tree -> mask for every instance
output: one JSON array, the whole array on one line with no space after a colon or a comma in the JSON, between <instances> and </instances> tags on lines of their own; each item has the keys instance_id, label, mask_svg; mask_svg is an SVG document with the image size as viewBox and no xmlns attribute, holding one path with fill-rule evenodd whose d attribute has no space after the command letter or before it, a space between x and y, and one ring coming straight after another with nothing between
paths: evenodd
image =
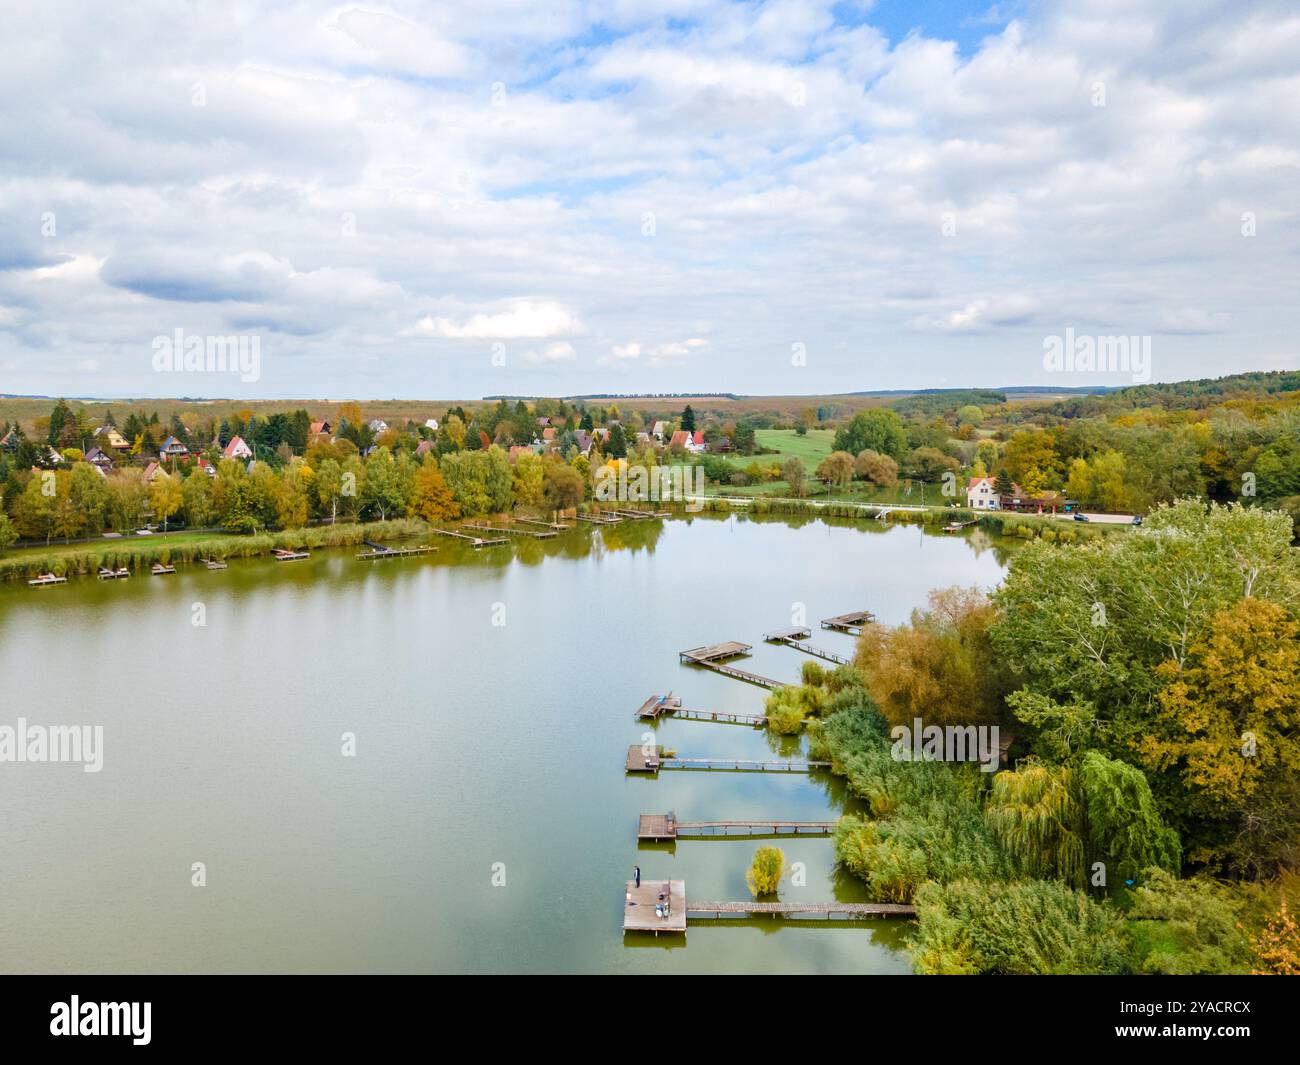
<instances>
[{"instance_id":1,"label":"tree","mask_svg":"<svg viewBox=\"0 0 1300 1065\"><path fill-rule=\"evenodd\" d=\"M1007 443L1004 455L1007 470L1011 478L1018 483L1027 497L1035 497L1057 484L1061 474L1060 460L1055 448L1053 434L1040 430L1016 432Z\"/></svg>"},{"instance_id":2,"label":"tree","mask_svg":"<svg viewBox=\"0 0 1300 1065\"><path fill-rule=\"evenodd\" d=\"M696 423L695 414L691 406L687 404L683 412L681 419L681 429L687 432L694 433L696 430Z\"/></svg>"},{"instance_id":3,"label":"tree","mask_svg":"<svg viewBox=\"0 0 1300 1065\"><path fill-rule=\"evenodd\" d=\"M22 536L29 539L43 538L48 544L52 536L55 518L56 474L51 471L44 471L30 477L22 494L16 503L14 516Z\"/></svg>"},{"instance_id":4,"label":"tree","mask_svg":"<svg viewBox=\"0 0 1300 1065\"><path fill-rule=\"evenodd\" d=\"M544 467L542 489L542 503L553 516L557 512L578 506L584 499L584 480L579 471L572 466L558 462L547 462Z\"/></svg>"},{"instance_id":5,"label":"tree","mask_svg":"<svg viewBox=\"0 0 1300 1065\"><path fill-rule=\"evenodd\" d=\"M1251 942L1257 958L1257 967L1251 971L1256 975L1283 975L1300 976L1300 927L1288 911L1286 896L1281 899L1277 913L1270 917L1261 931Z\"/></svg>"},{"instance_id":6,"label":"tree","mask_svg":"<svg viewBox=\"0 0 1300 1065\"><path fill-rule=\"evenodd\" d=\"M1003 699L1013 681L993 643L991 629L998 616L997 608L977 589L950 588L931 592L927 611L914 610L909 624L893 628L872 623L860 635L855 662L878 706L891 724L909 726L918 716L927 724L946 725L995 724L1004 718Z\"/></svg>"},{"instance_id":7,"label":"tree","mask_svg":"<svg viewBox=\"0 0 1300 1065\"><path fill-rule=\"evenodd\" d=\"M775 846L765 845L757 849L750 867L746 874L746 880L752 895L758 897L776 893L784 871L785 859L783 851Z\"/></svg>"},{"instance_id":8,"label":"tree","mask_svg":"<svg viewBox=\"0 0 1300 1065\"><path fill-rule=\"evenodd\" d=\"M1241 924L1242 899L1219 884L1201 876L1181 881L1163 869L1154 868L1142 872L1129 912L1134 968L1141 973L1173 975L1245 974L1252 959L1251 946Z\"/></svg>"},{"instance_id":9,"label":"tree","mask_svg":"<svg viewBox=\"0 0 1300 1065\"><path fill-rule=\"evenodd\" d=\"M415 490L413 504L414 512L431 524L458 517L460 510L442 475L440 468L432 456L428 456L416 473Z\"/></svg>"},{"instance_id":10,"label":"tree","mask_svg":"<svg viewBox=\"0 0 1300 1065\"><path fill-rule=\"evenodd\" d=\"M896 484L898 479L899 464L891 457L870 449L865 449L859 453L854 462L854 472L856 476L869 480L878 487L890 487Z\"/></svg>"},{"instance_id":11,"label":"tree","mask_svg":"<svg viewBox=\"0 0 1300 1065\"><path fill-rule=\"evenodd\" d=\"M343 483L343 472L340 463L335 458L328 458L321 461L316 471L314 486L317 499L321 506L328 507L330 511L332 524L337 522L338 501L342 493Z\"/></svg>"},{"instance_id":12,"label":"tree","mask_svg":"<svg viewBox=\"0 0 1300 1065\"><path fill-rule=\"evenodd\" d=\"M183 507L187 524L194 529L206 527L212 520L215 512L212 479L208 474L199 469L194 469L185 479L182 485Z\"/></svg>"},{"instance_id":13,"label":"tree","mask_svg":"<svg viewBox=\"0 0 1300 1065\"><path fill-rule=\"evenodd\" d=\"M82 462L72 468L69 489L72 503L79 515L84 529L94 535L103 531L109 500L109 491L104 476L90 464Z\"/></svg>"},{"instance_id":14,"label":"tree","mask_svg":"<svg viewBox=\"0 0 1300 1065\"><path fill-rule=\"evenodd\" d=\"M281 528L288 529L300 528L306 525L310 517L311 503L311 483L314 477L313 470L296 457L281 472L275 498L277 519Z\"/></svg>"},{"instance_id":15,"label":"tree","mask_svg":"<svg viewBox=\"0 0 1300 1065\"><path fill-rule=\"evenodd\" d=\"M1202 838L1197 859L1226 860L1240 872L1253 877L1271 876L1300 856L1300 731L1300 627L1281 606L1248 596L1211 617L1205 636L1195 644L1183 665L1169 659L1155 670L1165 685L1157 694L1159 712L1151 731L1138 740L1139 755L1146 766L1175 775L1185 790L1189 809L1204 821L1220 825L1215 839Z\"/></svg>"},{"instance_id":16,"label":"tree","mask_svg":"<svg viewBox=\"0 0 1300 1065\"><path fill-rule=\"evenodd\" d=\"M842 489L852 478L854 470L853 456L842 450L837 450L822 460L818 465L814 474L820 479L828 482Z\"/></svg>"},{"instance_id":17,"label":"tree","mask_svg":"<svg viewBox=\"0 0 1300 1065\"><path fill-rule=\"evenodd\" d=\"M814 408L806 407L800 413L796 426L796 434L804 437L810 429L815 427L818 423L817 411Z\"/></svg>"},{"instance_id":18,"label":"tree","mask_svg":"<svg viewBox=\"0 0 1300 1065\"><path fill-rule=\"evenodd\" d=\"M902 459L908 448L907 434L902 419L895 411L884 408L874 408L856 413L847 426L837 430L833 443L834 450L849 452L852 456L869 449L889 456L897 460Z\"/></svg>"},{"instance_id":19,"label":"tree","mask_svg":"<svg viewBox=\"0 0 1300 1065\"><path fill-rule=\"evenodd\" d=\"M0 554L3 554L16 540L18 536L18 532L9 518L1 509L0 511Z\"/></svg>"},{"instance_id":20,"label":"tree","mask_svg":"<svg viewBox=\"0 0 1300 1065\"><path fill-rule=\"evenodd\" d=\"M740 455L749 455L754 453L757 447L755 432L753 426L747 423L740 423L735 426L732 438L733 449Z\"/></svg>"},{"instance_id":21,"label":"tree","mask_svg":"<svg viewBox=\"0 0 1300 1065\"><path fill-rule=\"evenodd\" d=\"M805 480L806 474L803 462L796 456L791 456L782 467L782 477L789 486L791 493L797 497L801 497L806 493Z\"/></svg>"},{"instance_id":22,"label":"tree","mask_svg":"<svg viewBox=\"0 0 1300 1065\"><path fill-rule=\"evenodd\" d=\"M404 511L406 499L398 469L391 452L387 448L381 447L373 451L366 462L366 475L361 504L378 512L381 520L386 520L390 514L399 515Z\"/></svg>"},{"instance_id":23,"label":"tree","mask_svg":"<svg viewBox=\"0 0 1300 1065\"><path fill-rule=\"evenodd\" d=\"M183 501L183 494L179 480L159 470L149 486L149 501L154 517L162 519L166 531L170 517L179 510Z\"/></svg>"},{"instance_id":24,"label":"tree","mask_svg":"<svg viewBox=\"0 0 1300 1065\"><path fill-rule=\"evenodd\" d=\"M530 451L517 455L513 471L513 497L516 504L536 509L541 504L544 469L544 463L541 457Z\"/></svg>"}]
</instances>

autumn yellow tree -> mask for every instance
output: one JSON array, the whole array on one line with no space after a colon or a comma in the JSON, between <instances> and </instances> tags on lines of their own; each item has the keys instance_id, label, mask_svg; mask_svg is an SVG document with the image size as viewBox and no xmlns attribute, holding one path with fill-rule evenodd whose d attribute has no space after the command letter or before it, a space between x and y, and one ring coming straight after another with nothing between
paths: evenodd
<instances>
[{"instance_id":1,"label":"autumn yellow tree","mask_svg":"<svg viewBox=\"0 0 1300 1065\"><path fill-rule=\"evenodd\" d=\"M1136 742L1139 756L1147 767L1173 775L1184 786L1188 811L1223 828L1217 842L1205 841L1192 857L1201 860L1227 859L1246 875L1265 876L1296 860L1300 825L1300 628L1280 605L1247 596L1212 617L1205 638L1193 646L1181 669L1173 659L1156 668L1163 685L1157 696L1159 710L1152 732Z\"/></svg>"},{"instance_id":2,"label":"autumn yellow tree","mask_svg":"<svg viewBox=\"0 0 1300 1065\"><path fill-rule=\"evenodd\" d=\"M418 470L415 478L414 511L427 521L432 523L457 517L460 513L460 509L447 485L437 464L433 459L429 458Z\"/></svg>"},{"instance_id":3,"label":"autumn yellow tree","mask_svg":"<svg viewBox=\"0 0 1300 1065\"><path fill-rule=\"evenodd\" d=\"M1259 934L1251 940L1258 962L1257 967L1252 970L1254 975L1285 975L1300 976L1300 926L1289 913L1286 898L1282 897L1278 912L1269 919Z\"/></svg>"},{"instance_id":4,"label":"autumn yellow tree","mask_svg":"<svg viewBox=\"0 0 1300 1065\"><path fill-rule=\"evenodd\" d=\"M917 716L929 724L993 724L1003 717L1003 700L1011 685L1001 659L992 646L989 630L998 614L993 604L977 589L948 588L931 592L927 611L915 610L909 624L893 628L870 624L859 638L856 661L878 706L891 724L910 725Z\"/></svg>"}]
</instances>

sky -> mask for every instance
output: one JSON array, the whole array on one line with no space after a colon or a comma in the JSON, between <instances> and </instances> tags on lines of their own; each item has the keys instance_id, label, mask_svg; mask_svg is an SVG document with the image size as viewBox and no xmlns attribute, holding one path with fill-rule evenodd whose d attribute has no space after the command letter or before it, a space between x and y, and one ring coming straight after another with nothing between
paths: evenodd
<instances>
[{"instance_id":1,"label":"sky","mask_svg":"<svg viewBox=\"0 0 1300 1065\"><path fill-rule=\"evenodd\" d=\"M1292 0L1066 0L1010 3L663 0L484 0L368 6L286 3L0 3L0 394L356 399L689 392L789 395L904 388L1113 385L1300 367L1300 10ZM1119 353L1108 337L1128 337L1135 357L1112 371L1048 357L1064 339ZM224 338L243 338L244 364L222 369Z\"/></svg>"}]
</instances>

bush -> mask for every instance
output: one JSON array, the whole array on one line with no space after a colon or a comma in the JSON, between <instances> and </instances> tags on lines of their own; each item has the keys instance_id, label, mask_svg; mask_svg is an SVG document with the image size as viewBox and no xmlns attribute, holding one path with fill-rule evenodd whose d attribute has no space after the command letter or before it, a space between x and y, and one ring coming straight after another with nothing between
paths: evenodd
<instances>
[{"instance_id":1,"label":"bush","mask_svg":"<svg viewBox=\"0 0 1300 1065\"><path fill-rule=\"evenodd\" d=\"M751 893L755 898L765 895L775 894L784 871L785 857L783 851L774 846L766 845L758 848L746 876L746 880Z\"/></svg>"},{"instance_id":2,"label":"bush","mask_svg":"<svg viewBox=\"0 0 1300 1065\"><path fill-rule=\"evenodd\" d=\"M1091 901L1087 896L1056 881L981 882L964 880L948 884L927 883L917 892L918 932L913 944L913 964L918 972L929 974L1113 974L1129 971L1121 916Z\"/></svg>"}]
</instances>

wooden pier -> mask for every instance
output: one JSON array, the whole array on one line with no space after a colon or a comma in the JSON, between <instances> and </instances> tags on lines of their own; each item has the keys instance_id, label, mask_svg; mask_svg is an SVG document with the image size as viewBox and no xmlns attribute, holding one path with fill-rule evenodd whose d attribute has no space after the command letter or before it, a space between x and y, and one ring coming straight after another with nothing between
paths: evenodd
<instances>
[{"instance_id":1,"label":"wooden pier","mask_svg":"<svg viewBox=\"0 0 1300 1065\"><path fill-rule=\"evenodd\" d=\"M782 773L807 773L817 769L829 769L831 762L801 760L756 760L728 758L685 758L665 755L663 747L637 744L628 748L625 770L630 773L657 773L661 770L675 769Z\"/></svg>"},{"instance_id":2,"label":"wooden pier","mask_svg":"<svg viewBox=\"0 0 1300 1065\"><path fill-rule=\"evenodd\" d=\"M828 921L889 918L916 918L916 909L913 905L882 903L830 903L816 904L748 901L736 902L687 901L686 908L688 918L715 920L763 916L809 919L820 918Z\"/></svg>"},{"instance_id":3,"label":"wooden pier","mask_svg":"<svg viewBox=\"0 0 1300 1065\"><path fill-rule=\"evenodd\" d=\"M978 519L971 519L963 522L954 521L947 523L943 528L944 533L957 532L969 526L977 524Z\"/></svg>"},{"instance_id":4,"label":"wooden pier","mask_svg":"<svg viewBox=\"0 0 1300 1065\"><path fill-rule=\"evenodd\" d=\"M307 559L311 556L307 550L301 550L275 549L273 553L276 560L281 562Z\"/></svg>"},{"instance_id":5,"label":"wooden pier","mask_svg":"<svg viewBox=\"0 0 1300 1065\"><path fill-rule=\"evenodd\" d=\"M757 727L767 726L767 717L763 715L751 715L695 708L683 708L681 699L670 694L663 696L652 695L641 705L636 716L643 720L655 720L670 714L681 719L741 724Z\"/></svg>"},{"instance_id":6,"label":"wooden pier","mask_svg":"<svg viewBox=\"0 0 1300 1065\"><path fill-rule=\"evenodd\" d=\"M98 579L103 580L129 578L131 575L129 568L123 567L115 569L111 567L100 567L98 570Z\"/></svg>"},{"instance_id":7,"label":"wooden pier","mask_svg":"<svg viewBox=\"0 0 1300 1065\"><path fill-rule=\"evenodd\" d=\"M725 664L726 659L748 655L752 649L752 645L731 641L723 643L695 648L679 652L679 660L684 663L697 665L731 677L771 689L785 688L785 683Z\"/></svg>"},{"instance_id":8,"label":"wooden pier","mask_svg":"<svg viewBox=\"0 0 1300 1065\"><path fill-rule=\"evenodd\" d=\"M205 563L207 570L224 570L228 568L228 564L225 560L213 559L206 559Z\"/></svg>"},{"instance_id":9,"label":"wooden pier","mask_svg":"<svg viewBox=\"0 0 1300 1065\"><path fill-rule=\"evenodd\" d=\"M860 633L863 627L875 620L875 616L871 611L862 610L824 619L820 623L822 628L854 634Z\"/></svg>"},{"instance_id":10,"label":"wooden pier","mask_svg":"<svg viewBox=\"0 0 1300 1065\"><path fill-rule=\"evenodd\" d=\"M373 550L367 552L360 553L355 556L358 560L371 560L383 558L400 558L437 552L437 548L429 545L414 547L397 548L387 547L367 540L363 542Z\"/></svg>"},{"instance_id":11,"label":"wooden pier","mask_svg":"<svg viewBox=\"0 0 1300 1065\"><path fill-rule=\"evenodd\" d=\"M448 529L434 528L429 531L437 534L458 539L468 542L475 548L505 544L509 542L505 537L493 538L483 538Z\"/></svg>"},{"instance_id":12,"label":"wooden pier","mask_svg":"<svg viewBox=\"0 0 1300 1065\"><path fill-rule=\"evenodd\" d=\"M161 563L155 563L151 569L152 575L162 575L173 574L177 571L175 565L165 565Z\"/></svg>"},{"instance_id":13,"label":"wooden pier","mask_svg":"<svg viewBox=\"0 0 1300 1065\"><path fill-rule=\"evenodd\" d=\"M765 634L763 638L766 642L788 646L792 647L807 654L840 664L849 664L852 659L804 642L811 637L811 632L807 627L779 630Z\"/></svg>"},{"instance_id":14,"label":"wooden pier","mask_svg":"<svg viewBox=\"0 0 1300 1065\"><path fill-rule=\"evenodd\" d=\"M517 521L524 524L535 525L555 531L564 531L573 527L571 525L556 521L552 522L543 521L538 519L522 518L518 518Z\"/></svg>"},{"instance_id":15,"label":"wooden pier","mask_svg":"<svg viewBox=\"0 0 1300 1065\"><path fill-rule=\"evenodd\" d=\"M600 515L584 515L580 514L575 516L576 520L597 525L610 525L619 524L624 520L618 516L607 517Z\"/></svg>"},{"instance_id":16,"label":"wooden pier","mask_svg":"<svg viewBox=\"0 0 1300 1065\"><path fill-rule=\"evenodd\" d=\"M46 573L28 581L29 586L40 587L63 584L67 583L68 577L58 576L53 573Z\"/></svg>"},{"instance_id":17,"label":"wooden pier","mask_svg":"<svg viewBox=\"0 0 1300 1065\"><path fill-rule=\"evenodd\" d=\"M484 524L466 523L462 527L484 532L524 536L536 539L550 539L559 535L554 531L536 531L528 529L520 529L508 527L496 527Z\"/></svg>"},{"instance_id":18,"label":"wooden pier","mask_svg":"<svg viewBox=\"0 0 1300 1065\"><path fill-rule=\"evenodd\" d=\"M643 879L639 887L634 881L627 881L623 927L625 932L668 932L684 934L686 930L687 908L684 880L654 881Z\"/></svg>"},{"instance_id":19,"label":"wooden pier","mask_svg":"<svg viewBox=\"0 0 1300 1065\"><path fill-rule=\"evenodd\" d=\"M631 509L607 509L603 513L614 515L621 518L632 520L641 520L656 519L670 516L669 512Z\"/></svg>"},{"instance_id":20,"label":"wooden pier","mask_svg":"<svg viewBox=\"0 0 1300 1065\"><path fill-rule=\"evenodd\" d=\"M639 841L665 842L683 838L758 838L809 835L827 835L834 831L837 821L789 821L762 819L690 822L679 821L674 813L664 814L640 814L637 837Z\"/></svg>"},{"instance_id":21,"label":"wooden pier","mask_svg":"<svg viewBox=\"0 0 1300 1065\"><path fill-rule=\"evenodd\" d=\"M814 903L735 901L700 901L687 899L684 880L651 880L643 878L639 887L634 880L626 881L623 932L641 932L686 934L688 920L716 921L759 917L786 918L796 921L816 920L825 923L888 918L914 919L917 911L913 905L885 903Z\"/></svg>"}]
</instances>

